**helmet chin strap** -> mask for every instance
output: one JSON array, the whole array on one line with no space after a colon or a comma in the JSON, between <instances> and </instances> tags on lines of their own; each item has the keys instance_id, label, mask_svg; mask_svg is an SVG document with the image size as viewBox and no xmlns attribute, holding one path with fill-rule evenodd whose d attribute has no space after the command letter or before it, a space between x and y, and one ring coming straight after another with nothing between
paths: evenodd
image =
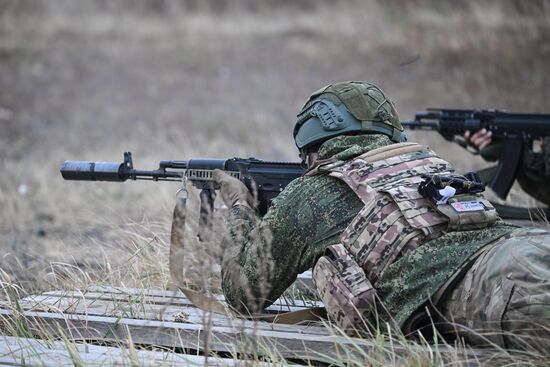
<instances>
[{"instance_id":1,"label":"helmet chin strap","mask_svg":"<svg viewBox=\"0 0 550 367\"><path fill-rule=\"evenodd\" d=\"M313 166L317 160L319 155L318 152L309 152L311 153L307 153L306 160L307 167L309 168Z\"/></svg>"},{"instance_id":2,"label":"helmet chin strap","mask_svg":"<svg viewBox=\"0 0 550 367\"><path fill-rule=\"evenodd\" d=\"M313 152L307 152L303 150L300 150L300 157L302 161L302 165L303 165L308 168L312 166L317 160L319 155L317 151Z\"/></svg>"},{"instance_id":3,"label":"helmet chin strap","mask_svg":"<svg viewBox=\"0 0 550 367\"><path fill-rule=\"evenodd\" d=\"M307 161L307 154L304 150L300 149L299 152L299 156L302 162L302 165L306 165L307 164L306 159Z\"/></svg>"}]
</instances>

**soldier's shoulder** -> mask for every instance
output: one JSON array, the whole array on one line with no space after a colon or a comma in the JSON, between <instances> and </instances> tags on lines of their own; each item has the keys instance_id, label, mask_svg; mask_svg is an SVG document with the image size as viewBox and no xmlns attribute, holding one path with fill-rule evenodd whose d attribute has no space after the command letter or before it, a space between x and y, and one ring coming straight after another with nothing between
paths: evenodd
<instances>
[{"instance_id":1,"label":"soldier's shoulder","mask_svg":"<svg viewBox=\"0 0 550 367\"><path fill-rule=\"evenodd\" d=\"M281 193L274 201L276 203L296 200L301 201L322 192L331 191L334 189L345 189L346 187L338 179L325 175L317 175L315 176L302 176L292 181Z\"/></svg>"}]
</instances>

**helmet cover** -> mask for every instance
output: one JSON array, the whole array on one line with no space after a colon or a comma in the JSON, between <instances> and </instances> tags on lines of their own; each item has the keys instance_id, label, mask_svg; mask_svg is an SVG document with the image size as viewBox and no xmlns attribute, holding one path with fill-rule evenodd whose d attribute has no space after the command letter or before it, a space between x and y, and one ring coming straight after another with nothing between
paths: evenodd
<instances>
[{"instance_id":1,"label":"helmet cover","mask_svg":"<svg viewBox=\"0 0 550 367\"><path fill-rule=\"evenodd\" d=\"M313 93L300 111L294 130L294 136L297 147L302 152L308 148L336 136L348 134L383 134L389 136L392 141L399 142L406 140L405 134L392 101L386 97L382 90L374 84L363 82L341 82L324 87Z\"/></svg>"}]
</instances>

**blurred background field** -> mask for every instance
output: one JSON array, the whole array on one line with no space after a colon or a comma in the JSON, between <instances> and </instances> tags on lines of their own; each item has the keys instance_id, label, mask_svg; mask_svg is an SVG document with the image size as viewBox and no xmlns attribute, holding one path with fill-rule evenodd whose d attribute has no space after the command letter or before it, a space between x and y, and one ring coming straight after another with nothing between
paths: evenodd
<instances>
[{"instance_id":1,"label":"blurred background field","mask_svg":"<svg viewBox=\"0 0 550 367\"><path fill-rule=\"evenodd\" d=\"M136 167L154 169L159 160L239 156L283 160L299 160L291 136L296 113L311 92L332 81L365 80L377 83L394 101L403 120L412 119L415 111L430 107L495 108L521 112L550 112L550 3L546 1L499 1L367 0L363 1L267 0L0 0L0 265L4 279L22 284L27 289L59 287L69 282L111 282L115 279L129 286L167 285L167 237L177 184L140 182L119 184L63 181L58 170L64 160L121 161L123 151L132 151ZM483 167L483 161L433 134L412 134L411 139L430 145L461 170ZM510 201L521 206L534 204L515 187Z\"/></svg>"}]
</instances>

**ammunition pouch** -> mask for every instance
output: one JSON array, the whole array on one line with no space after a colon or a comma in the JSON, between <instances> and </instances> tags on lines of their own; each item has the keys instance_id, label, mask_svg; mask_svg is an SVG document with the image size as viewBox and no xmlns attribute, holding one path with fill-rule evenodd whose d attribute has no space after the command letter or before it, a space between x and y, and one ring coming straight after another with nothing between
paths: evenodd
<instances>
[{"instance_id":1,"label":"ammunition pouch","mask_svg":"<svg viewBox=\"0 0 550 367\"><path fill-rule=\"evenodd\" d=\"M461 195L448 199L446 204L437 205L436 210L444 215L449 219L447 231L455 231L479 229L494 225L499 217L496 210L489 201L480 196Z\"/></svg>"},{"instance_id":2,"label":"ammunition pouch","mask_svg":"<svg viewBox=\"0 0 550 367\"><path fill-rule=\"evenodd\" d=\"M368 322L368 318L375 304L376 291L366 276L364 271L341 244L328 246L324 255L317 262L313 270L313 282L325 306L329 318L339 327L345 330L353 331L366 330Z\"/></svg>"},{"instance_id":3,"label":"ammunition pouch","mask_svg":"<svg viewBox=\"0 0 550 367\"><path fill-rule=\"evenodd\" d=\"M446 231L456 231L478 229L485 228L494 224L499 217L497 212L491 203L480 195L485 189L480 176L474 172L470 172L462 176L458 176L452 175L442 176L438 174L432 175L423 175L423 180L418 187L418 191L422 196L431 200L438 212L442 214L448 219L448 223Z\"/></svg>"}]
</instances>

